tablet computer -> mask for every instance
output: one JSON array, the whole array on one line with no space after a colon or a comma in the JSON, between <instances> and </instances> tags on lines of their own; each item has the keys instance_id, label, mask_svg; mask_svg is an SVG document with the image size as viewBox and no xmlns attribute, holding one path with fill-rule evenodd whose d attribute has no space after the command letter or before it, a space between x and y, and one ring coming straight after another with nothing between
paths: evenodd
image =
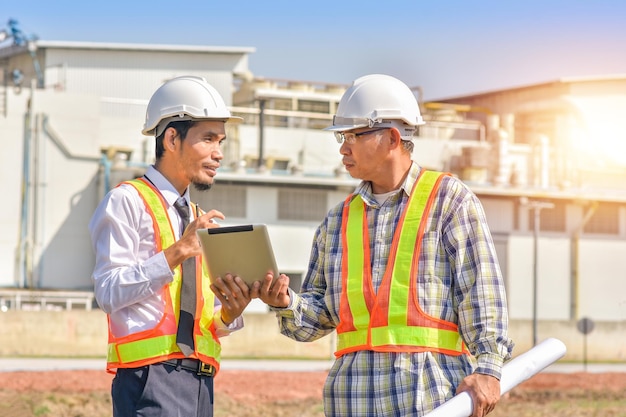
<instances>
[{"instance_id":1,"label":"tablet computer","mask_svg":"<svg viewBox=\"0 0 626 417\"><path fill-rule=\"evenodd\" d=\"M249 285L256 281L263 280L268 271L272 271L277 278L278 270L266 225L262 224L252 225L224 226L218 228L198 229L196 233L200 241L203 253L203 259L206 264L211 282L216 277L223 277L228 273L239 276Z\"/></svg>"}]
</instances>

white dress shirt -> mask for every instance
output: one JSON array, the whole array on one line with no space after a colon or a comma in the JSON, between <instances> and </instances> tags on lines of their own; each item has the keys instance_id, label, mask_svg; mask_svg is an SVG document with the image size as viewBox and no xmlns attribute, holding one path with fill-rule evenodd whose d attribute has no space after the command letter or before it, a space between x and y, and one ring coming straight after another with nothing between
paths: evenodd
<instances>
[{"instance_id":1,"label":"white dress shirt","mask_svg":"<svg viewBox=\"0 0 626 417\"><path fill-rule=\"evenodd\" d=\"M96 209L89 224L89 228L96 257L96 261L93 276L95 297L101 309L110 315L112 333L118 337L153 328L163 316L165 303L162 292L172 280L174 275L167 262L164 253L155 251L155 237L153 227L153 221L136 189L129 185L120 185L109 192ZM167 205L167 212L173 227L176 239L180 239L181 219L173 203L180 197L174 186L151 165L145 175L161 193ZM220 304L216 297L214 320L218 338L244 326L241 316L228 326L224 324L218 311ZM182 196L189 203L189 189Z\"/></svg>"}]
</instances>

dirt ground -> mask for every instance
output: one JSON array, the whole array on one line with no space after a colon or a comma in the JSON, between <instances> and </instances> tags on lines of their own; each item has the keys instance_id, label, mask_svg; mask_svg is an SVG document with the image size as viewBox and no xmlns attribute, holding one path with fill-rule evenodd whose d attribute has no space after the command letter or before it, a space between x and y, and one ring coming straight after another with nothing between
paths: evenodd
<instances>
[{"instance_id":1,"label":"dirt ground","mask_svg":"<svg viewBox=\"0 0 626 417\"><path fill-rule=\"evenodd\" d=\"M536 416L549 415L626 417L626 373L578 373L570 374L540 373L517 387L505 396L491 416ZM50 416L93 417L110 415L110 403L109 392L112 376L102 371L85 370L85 371L12 372L0 373L0 415L10 417ZM323 416L321 401L322 386L326 377L326 372L279 372L222 370L215 380L216 402L216 416L239 416L304 417ZM579 402L584 409L577 411L571 409L560 415L558 409ZM538 405L540 411L528 414L532 404ZM598 403L606 403L606 408L598 409ZM276 381L280 381L281 389L276 389Z\"/></svg>"}]
</instances>

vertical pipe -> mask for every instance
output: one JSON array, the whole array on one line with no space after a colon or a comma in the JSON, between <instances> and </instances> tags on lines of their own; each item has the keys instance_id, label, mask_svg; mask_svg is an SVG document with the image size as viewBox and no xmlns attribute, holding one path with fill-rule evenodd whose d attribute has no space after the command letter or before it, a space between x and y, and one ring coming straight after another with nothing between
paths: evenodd
<instances>
[{"instance_id":1,"label":"vertical pipe","mask_svg":"<svg viewBox=\"0 0 626 417\"><path fill-rule=\"evenodd\" d=\"M584 337L584 346L583 350L584 372L587 372L587 333L586 331L583 337Z\"/></svg>"},{"instance_id":2,"label":"vertical pipe","mask_svg":"<svg viewBox=\"0 0 626 417\"><path fill-rule=\"evenodd\" d=\"M31 81L31 95L27 103L27 109L24 118L23 153L23 158L21 196L22 203L21 206L20 231L18 242L18 246L16 264L17 277L16 282L18 287L23 288L28 287L30 274L29 267L30 263L29 258L29 228L30 206L31 182L31 148L32 126L32 118L33 98L35 87L34 83L35 79Z\"/></svg>"},{"instance_id":3,"label":"vertical pipe","mask_svg":"<svg viewBox=\"0 0 626 417\"><path fill-rule=\"evenodd\" d=\"M579 269L580 257L580 237L584 229L584 227L596 211L599 205L598 201L593 201L585 212L581 221L576 230L574 231L571 246L571 272L570 305L570 319L578 319L579 300L579 277L580 273Z\"/></svg>"},{"instance_id":4,"label":"vertical pipe","mask_svg":"<svg viewBox=\"0 0 626 417\"><path fill-rule=\"evenodd\" d=\"M550 209L554 208L554 203L537 201L533 201L531 202L525 202L529 207L534 210L533 239L533 303L532 322L533 346L537 345L537 332L538 288L538 243L540 227L540 215L541 209Z\"/></svg>"},{"instance_id":5,"label":"vertical pipe","mask_svg":"<svg viewBox=\"0 0 626 417\"><path fill-rule=\"evenodd\" d=\"M537 326L538 282L538 237L539 233L540 211L539 207L536 206L532 209L534 210L533 245L533 316L533 323L532 327L533 339L533 346L537 346Z\"/></svg>"},{"instance_id":6,"label":"vertical pipe","mask_svg":"<svg viewBox=\"0 0 626 417\"><path fill-rule=\"evenodd\" d=\"M549 187L550 156L549 153L549 142L548 137L544 135L540 135L539 139L540 149L540 187L545 189Z\"/></svg>"},{"instance_id":7,"label":"vertical pipe","mask_svg":"<svg viewBox=\"0 0 626 417\"><path fill-rule=\"evenodd\" d=\"M44 87L44 79L42 71L38 60L37 53L37 47L36 42L31 40L27 42L27 48L31 57L35 71L36 76L37 80L37 87L43 89Z\"/></svg>"},{"instance_id":8,"label":"vertical pipe","mask_svg":"<svg viewBox=\"0 0 626 417\"><path fill-rule=\"evenodd\" d=\"M264 118L265 104L266 104L264 99L260 99L259 102L259 150L257 166L258 170L261 171L263 170L265 165L264 160Z\"/></svg>"},{"instance_id":9,"label":"vertical pipe","mask_svg":"<svg viewBox=\"0 0 626 417\"><path fill-rule=\"evenodd\" d=\"M40 118L38 114L33 114L32 149L32 191L31 220L32 224L31 243L29 258L33 264L35 263L42 264L38 258L38 251L40 236L38 232L40 225L39 219L40 205L40 152L39 127ZM30 288L35 288L39 287L38 282L40 278L38 273L31 267Z\"/></svg>"},{"instance_id":10,"label":"vertical pipe","mask_svg":"<svg viewBox=\"0 0 626 417\"><path fill-rule=\"evenodd\" d=\"M574 232L571 244L571 255L570 266L571 270L570 295L570 319L577 319L578 315L578 292L579 270L579 254L580 234L578 230Z\"/></svg>"},{"instance_id":11,"label":"vertical pipe","mask_svg":"<svg viewBox=\"0 0 626 417\"><path fill-rule=\"evenodd\" d=\"M47 160L46 143L43 139L43 126L46 116L40 113L35 116L36 123L35 128L34 142L37 146L35 168L37 173L34 177L33 181L35 189L34 194L36 202L33 205L33 216L34 220L33 231L34 235L33 240L34 244L33 259L37 260L37 268L34 283L36 288L41 288L43 284L45 265L43 246L45 242L45 224L45 213L47 189L47 180L46 176L47 170Z\"/></svg>"},{"instance_id":12,"label":"vertical pipe","mask_svg":"<svg viewBox=\"0 0 626 417\"><path fill-rule=\"evenodd\" d=\"M8 70L9 69L5 68L3 70L3 77L4 83L3 88L4 86L3 92L4 90L3 97L3 103L2 107L4 115L4 117L7 117L8 113L8 79L9 75Z\"/></svg>"},{"instance_id":13,"label":"vertical pipe","mask_svg":"<svg viewBox=\"0 0 626 417\"><path fill-rule=\"evenodd\" d=\"M17 269L17 284L19 288L26 288L26 260L28 231L28 227L30 186L30 131L28 127L30 123L30 113L28 110L24 117L23 153L23 161L21 193L20 233L18 242Z\"/></svg>"},{"instance_id":14,"label":"vertical pipe","mask_svg":"<svg viewBox=\"0 0 626 417\"><path fill-rule=\"evenodd\" d=\"M108 192L111 188L110 179L111 166L111 162L107 156L106 153L103 153L100 162L104 170L104 191L102 197L101 195L102 199Z\"/></svg>"}]
</instances>

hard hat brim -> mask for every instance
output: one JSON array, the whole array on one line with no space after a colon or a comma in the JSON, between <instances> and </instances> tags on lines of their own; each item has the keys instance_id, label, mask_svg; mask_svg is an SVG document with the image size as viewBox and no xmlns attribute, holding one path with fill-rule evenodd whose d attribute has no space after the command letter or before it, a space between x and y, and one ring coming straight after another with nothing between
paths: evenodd
<instances>
[{"instance_id":1,"label":"hard hat brim","mask_svg":"<svg viewBox=\"0 0 626 417\"><path fill-rule=\"evenodd\" d=\"M322 130L329 131L340 132L354 129L366 127L370 126L371 122L368 118L357 118L343 117L339 117L335 115L333 118L333 125L327 127Z\"/></svg>"},{"instance_id":2,"label":"hard hat brim","mask_svg":"<svg viewBox=\"0 0 626 417\"><path fill-rule=\"evenodd\" d=\"M346 131L359 128L366 127L369 125L367 124L357 124L353 125L335 125L324 128L321 130L328 131L332 131L337 132Z\"/></svg>"},{"instance_id":3,"label":"hard hat brim","mask_svg":"<svg viewBox=\"0 0 626 417\"><path fill-rule=\"evenodd\" d=\"M226 118L180 118L180 121L186 120L195 121L222 121L225 123L234 124L238 124L243 122L245 120L241 117L237 116L231 116ZM142 134L145 136L154 136L158 127L160 123L155 126L147 127L142 130ZM177 118L173 117L167 122L176 121Z\"/></svg>"}]
</instances>

